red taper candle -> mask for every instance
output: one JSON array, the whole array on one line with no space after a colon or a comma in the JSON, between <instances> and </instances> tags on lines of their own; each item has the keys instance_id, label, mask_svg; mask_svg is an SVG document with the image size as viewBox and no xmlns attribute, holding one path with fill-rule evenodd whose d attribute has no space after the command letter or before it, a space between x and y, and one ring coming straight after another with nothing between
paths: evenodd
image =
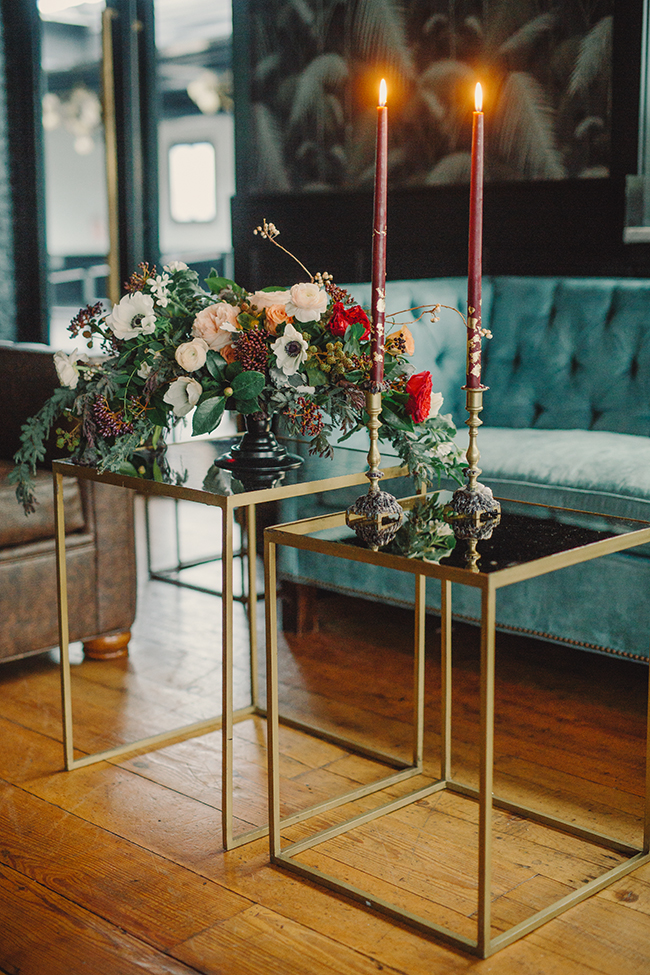
<instances>
[{"instance_id":1,"label":"red taper candle","mask_svg":"<svg viewBox=\"0 0 650 975\"><path fill-rule=\"evenodd\" d=\"M470 191L468 277L467 357L466 381L469 388L481 388L481 308L482 262L483 188L484 126L484 115L482 109L482 93L481 84L476 84L475 109L473 116Z\"/></svg>"},{"instance_id":2,"label":"red taper candle","mask_svg":"<svg viewBox=\"0 0 650 975\"><path fill-rule=\"evenodd\" d=\"M372 254L372 284L371 307L372 326L371 337L371 384L376 387L383 382L384 360L385 288L386 274L387 183L388 127L387 106L387 88L386 83L384 79L380 82L377 127Z\"/></svg>"}]
</instances>

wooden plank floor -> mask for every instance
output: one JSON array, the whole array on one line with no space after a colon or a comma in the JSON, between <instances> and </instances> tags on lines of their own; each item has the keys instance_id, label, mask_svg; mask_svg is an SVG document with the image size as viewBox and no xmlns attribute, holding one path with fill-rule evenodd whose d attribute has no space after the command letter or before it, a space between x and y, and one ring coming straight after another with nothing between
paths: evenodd
<instances>
[{"instance_id":1,"label":"wooden plank floor","mask_svg":"<svg viewBox=\"0 0 650 975\"><path fill-rule=\"evenodd\" d=\"M502 975L576 975L650 972L650 866L637 871L484 962L457 952L269 864L266 839L224 854L220 837L220 732L119 761L63 772L58 667L54 653L0 668L0 971L13 975L107 975L205 973L209 975L363 975L379 971L409 975L498 972ZM498 639L497 793L634 843L641 837L647 671L644 666L508 636ZM74 660L75 743L81 754L220 713L219 598L143 578L130 658L112 662ZM281 642L281 693L283 709L407 757L410 739L412 632L410 613L324 594L318 601L319 631L304 637L285 635ZM302 860L472 937L476 931L476 804L440 792L302 854ZM508 927L620 861L618 855L498 811L494 818L493 930ZM281 730L282 794L287 813L385 774L385 766L286 727ZM478 713L478 650L475 630L458 624L454 632L454 770L457 777L475 784ZM266 822L265 722L251 718L235 726L235 826L239 831ZM427 760L421 782L438 775L439 638L432 620L427 645ZM236 704L245 704L248 696L246 619L237 606ZM154 558L164 561L170 509L163 501L154 512ZM202 508L198 524L183 524L183 537L213 538ZM305 836L313 824L301 823L286 831L287 838ZM336 822L346 814L338 809L318 818L318 824ZM217 582L214 565L195 570L206 581ZM356 801L364 809L384 802L385 794ZM410 790L414 780L389 789L390 796Z\"/></svg>"}]
</instances>

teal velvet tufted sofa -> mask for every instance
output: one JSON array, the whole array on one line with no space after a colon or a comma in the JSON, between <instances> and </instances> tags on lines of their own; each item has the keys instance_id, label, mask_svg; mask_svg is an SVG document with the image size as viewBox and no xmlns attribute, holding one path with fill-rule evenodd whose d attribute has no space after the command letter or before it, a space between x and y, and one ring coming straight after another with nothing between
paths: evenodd
<instances>
[{"instance_id":1,"label":"teal velvet tufted sofa","mask_svg":"<svg viewBox=\"0 0 650 975\"><path fill-rule=\"evenodd\" d=\"M650 280L589 278L492 277L483 280L483 324L492 330L493 338L484 342L483 380L487 387L479 439L481 478L500 497L594 512L593 525L598 528L598 513L650 521ZM608 556L500 591L497 614L499 628L526 632L549 640L647 661L650 638L650 550ZM410 326L416 341L415 371L431 370L434 388L446 396L442 412L451 412L466 446L464 382L465 329L457 315L443 309L438 323L414 320L419 311L398 316ZM353 577L353 563L340 564L295 550L281 552L281 575L292 580L399 604L411 604L413 582L405 574L368 571ZM466 304L466 278L390 282L387 286L387 312L392 313L438 302L464 311ZM281 514L284 521L346 506L353 499L334 494L285 502ZM481 617L477 594L468 587L454 586L454 614L473 621ZM427 605L432 612L439 609L439 584L428 582ZM353 285L348 288L367 307L369 300L369 285Z\"/></svg>"}]
</instances>

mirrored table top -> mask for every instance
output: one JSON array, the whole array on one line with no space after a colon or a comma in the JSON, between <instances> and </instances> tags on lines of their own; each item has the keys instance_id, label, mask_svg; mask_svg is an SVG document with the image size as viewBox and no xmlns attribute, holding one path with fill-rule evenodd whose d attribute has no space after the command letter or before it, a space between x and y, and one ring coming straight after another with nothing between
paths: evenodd
<instances>
[{"instance_id":1,"label":"mirrored table top","mask_svg":"<svg viewBox=\"0 0 650 975\"><path fill-rule=\"evenodd\" d=\"M133 460L138 474L98 472L96 468L81 466L68 459L54 461L52 468L62 474L97 480L133 488L141 493L153 493L216 504L226 499L236 505L294 496L356 484L366 485L367 451L335 445L331 457L310 456L308 442L283 438L280 442L290 454L294 455L302 461L297 468L275 473L225 470L215 466L215 461L227 454L241 437L199 439L169 444L163 451L143 451ZM386 457L381 467L387 477L396 477L403 473L399 457Z\"/></svg>"},{"instance_id":2,"label":"mirrored table top","mask_svg":"<svg viewBox=\"0 0 650 975\"><path fill-rule=\"evenodd\" d=\"M612 552L650 543L650 523L500 499L501 513L498 523L480 539L457 537L445 508L451 498L450 492L439 492L426 500L410 498L400 501L405 510L405 523L391 542L373 551L346 525L344 513L311 519L300 526L285 525L269 530L272 538L282 544L315 550L354 560L386 565L408 571L480 585L479 577L502 574L497 586L525 578ZM475 579L465 578L470 573Z\"/></svg>"}]
</instances>

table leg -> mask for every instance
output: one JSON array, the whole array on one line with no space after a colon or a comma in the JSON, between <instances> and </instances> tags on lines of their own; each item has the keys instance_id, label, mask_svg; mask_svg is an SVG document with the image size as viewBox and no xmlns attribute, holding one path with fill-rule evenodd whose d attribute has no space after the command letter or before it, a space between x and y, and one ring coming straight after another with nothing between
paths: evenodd
<instances>
[{"instance_id":1,"label":"table leg","mask_svg":"<svg viewBox=\"0 0 650 975\"><path fill-rule=\"evenodd\" d=\"M451 724L452 702L452 647L451 643L452 621L451 583L447 580L441 580L441 766L440 777L446 781L451 778L451 757L452 741Z\"/></svg>"},{"instance_id":2,"label":"table leg","mask_svg":"<svg viewBox=\"0 0 650 975\"><path fill-rule=\"evenodd\" d=\"M224 849L230 849L232 844L233 792L233 597L233 513L227 505L222 511L222 834Z\"/></svg>"},{"instance_id":3,"label":"table leg","mask_svg":"<svg viewBox=\"0 0 650 975\"><path fill-rule=\"evenodd\" d=\"M414 703L413 726L413 752L412 763L421 769L423 761L424 735L424 685L425 671L426 577L422 575L415 575L415 630L414 653Z\"/></svg>"},{"instance_id":4,"label":"table leg","mask_svg":"<svg viewBox=\"0 0 650 975\"><path fill-rule=\"evenodd\" d=\"M479 781L478 892L478 932L477 937L479 953L484 957L489 948L491 940L491 883L492 861L492 806L493 802L494 716L495 638L495 625L496 593L489 585L482 593L480 708L480 724L481 744Z\"/></svg>"},{"instance_id":5,"label":"table leg","mask_svg":"<svg viewBox=\"0 0 650 975\"><path fill-rule=\"evenodd\" d=\"M281 851L280 818L279 760L278 671L277 633L278 629L276 588L277 584L276 567L276 544L265 540L266 642L267 692L267 737L269 824L270 850L271 857L278 856Z\"/></svg>"},{"instance_id":6,"label":"table leg","mask_svg":"<svg viewBox=\"0 0 650 975\"><path fill-rule=\"evenodd\" d=\"M254 505L247 505L246 510L246 527L247 537L246 548L248 556L248 594L247 598L249 633L251 695L251 703L257 709L259 705L258 656L257 619L257 597L256 534L256 509Z\"/></svg>"},{"instance_id":7,"label":"table leg","mask_svg":"<svg viewBox=\"0 0 650 975\"><path fill-rule=\"evenodd\" d=\"M63 493L63 477L59 474L53 474L53 482L55 509L55 522L57 566L57 588L59 627L61 689L62 699L64 759L66 770L72 769L74 760L72 704L69 652L69 624L67 594L67 575L65 537L65 519Z\"/></svg>"},{"instance_id":8,"label":"table leg","mask_svg":"<svg viewBox=\"0 0 650 975\"><path fill-rule=\"evenodd\" d=\"M650 853L650 669L649 667L648 684L647 718L646 731L646 772L645 795L644 834L643 853Z\"/></svg>"}]
</instances>

